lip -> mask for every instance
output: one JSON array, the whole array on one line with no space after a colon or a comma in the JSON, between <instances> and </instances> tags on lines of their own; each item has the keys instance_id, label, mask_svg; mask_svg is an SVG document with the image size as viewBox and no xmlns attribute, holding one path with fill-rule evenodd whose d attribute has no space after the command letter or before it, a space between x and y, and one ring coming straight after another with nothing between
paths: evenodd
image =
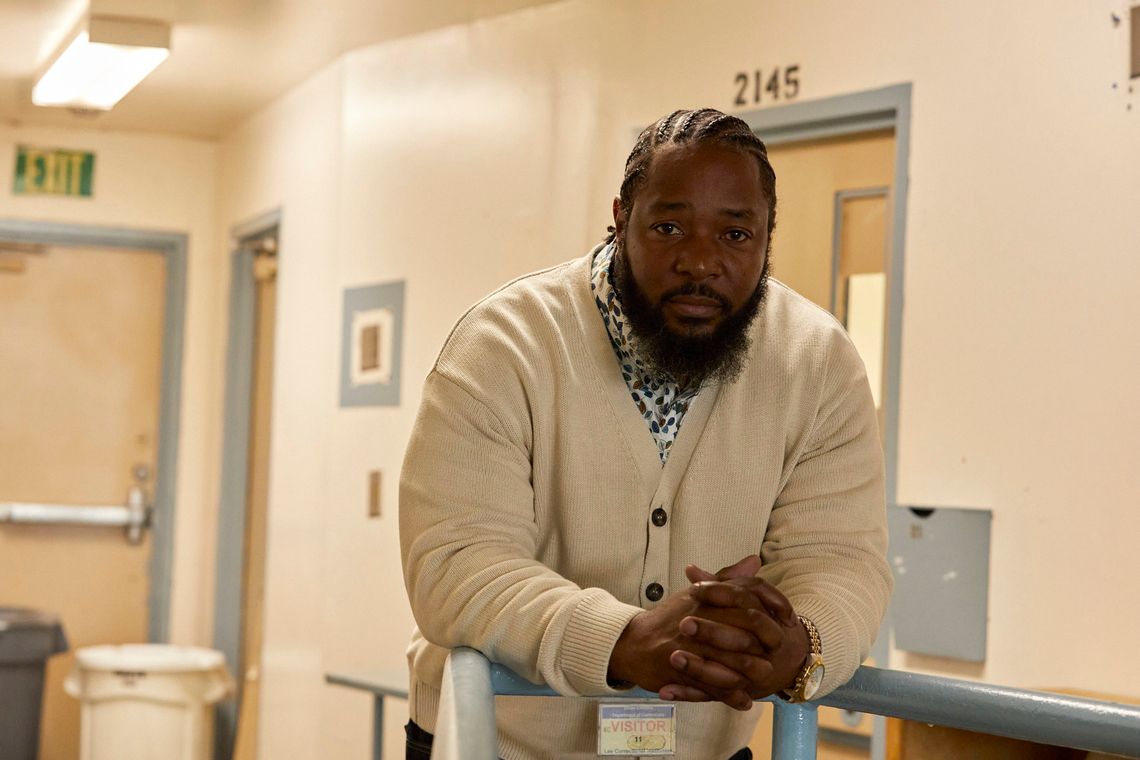
<instances>
[{"instance_id":1,"label":"lip","mask_svg":"<svg viewBox=\"0 0 1140 760\"><path fill-rule=\"evenodd\" d=\"M724 310L722 305L717 299L694 295L683 295L670 298L666 302L671 311L679 316L687 318L706 319L717 316Z\"/></svg>"}]
</instances>

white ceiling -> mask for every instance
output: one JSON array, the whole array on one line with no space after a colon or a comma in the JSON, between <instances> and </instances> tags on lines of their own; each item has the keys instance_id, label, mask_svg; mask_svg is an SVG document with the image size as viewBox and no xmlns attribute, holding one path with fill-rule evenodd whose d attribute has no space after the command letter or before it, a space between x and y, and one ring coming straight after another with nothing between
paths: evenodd
<instances>
[{"instance_id":1,"label":"white ceiling","mask_svg":"<svg viewBox=\"0 0 1140 760\"><path fill-rule=\"evenodd\" d=\"M131 0L164 5L172 20L171 57L110 112L91 115L76 114L66 109L35 107L29 98L34 77L88 8L87 0L0 0L0 124L56 126L154 132L208 138L220 137L248 115L349 50L387 40L558 0Z\"/></svg>"}]
</instances>

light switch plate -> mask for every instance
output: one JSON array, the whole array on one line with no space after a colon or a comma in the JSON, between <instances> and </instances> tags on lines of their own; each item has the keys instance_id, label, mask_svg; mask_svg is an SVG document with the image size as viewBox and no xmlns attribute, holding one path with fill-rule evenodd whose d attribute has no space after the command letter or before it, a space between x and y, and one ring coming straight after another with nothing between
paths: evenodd
<instances>
[{"instance_id":1,"label":"light switch plate","mask_svg":"<svg viewBox=\"0 0 1140 760\"><path fill-rule=\"evenodd\" d=\"M1140 78L1140 4L1133 6L1130 11L1130 78L1135 79Z\"/></svg>"},{"instance_id":2,"label":"light switch plate","mask_svg":"<svg viewBox=\"0 0 1140 760\"><path fill-rule=\"evenodd\" d=\"M381 517L381 472L378 470L369 471L368 486L368 516L371 518L377 518Z\"/></svg>"}]
</instances>

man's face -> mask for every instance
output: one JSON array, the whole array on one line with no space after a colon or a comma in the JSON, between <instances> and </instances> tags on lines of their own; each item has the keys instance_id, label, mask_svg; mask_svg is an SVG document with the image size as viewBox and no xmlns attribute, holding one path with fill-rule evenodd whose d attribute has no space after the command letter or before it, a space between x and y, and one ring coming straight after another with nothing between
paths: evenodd
<instances>
[{"instance_id":1,"label":"man's face","mask_svg":"<svg viewBox=\"0 0 1140 760\"><path fill-rule=\"evenodd\" d=\"M618 248L615 282L637 337L656 355L647 357L660 369L698 379L723 369L728 360L729 376L739 370L748 344L745 332L763 297L767 263L769 206L763 195L757 163L751 155L721 145L707 144L664 147L653 161L627 219L615 199L614 214ZM691 354L688 360L677 353Z\"/></svg>"}]
</instances>

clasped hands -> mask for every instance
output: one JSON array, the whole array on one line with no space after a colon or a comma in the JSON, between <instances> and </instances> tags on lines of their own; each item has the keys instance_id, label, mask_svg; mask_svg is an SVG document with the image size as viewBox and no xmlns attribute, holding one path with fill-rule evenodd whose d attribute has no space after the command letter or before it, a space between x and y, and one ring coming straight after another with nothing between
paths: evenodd
<instances>
[{"instance_id":1,"label":"clasped hands","mask_svg":"<svg viewBox=\"0 0 1140 760\"><path fill-rule=\"evenodd\" d=\"M620 636L610 657L609 680L633 683L670 701L719 701L741 711L750 709L753 701L791 686L810 650L809 636L787 600L775 587L754 576L761 566L759 556L751 555L713 574L691 564L684 572L693 585L668 597L656 606L635 616Z\"/></svg>"}]
</instances>

